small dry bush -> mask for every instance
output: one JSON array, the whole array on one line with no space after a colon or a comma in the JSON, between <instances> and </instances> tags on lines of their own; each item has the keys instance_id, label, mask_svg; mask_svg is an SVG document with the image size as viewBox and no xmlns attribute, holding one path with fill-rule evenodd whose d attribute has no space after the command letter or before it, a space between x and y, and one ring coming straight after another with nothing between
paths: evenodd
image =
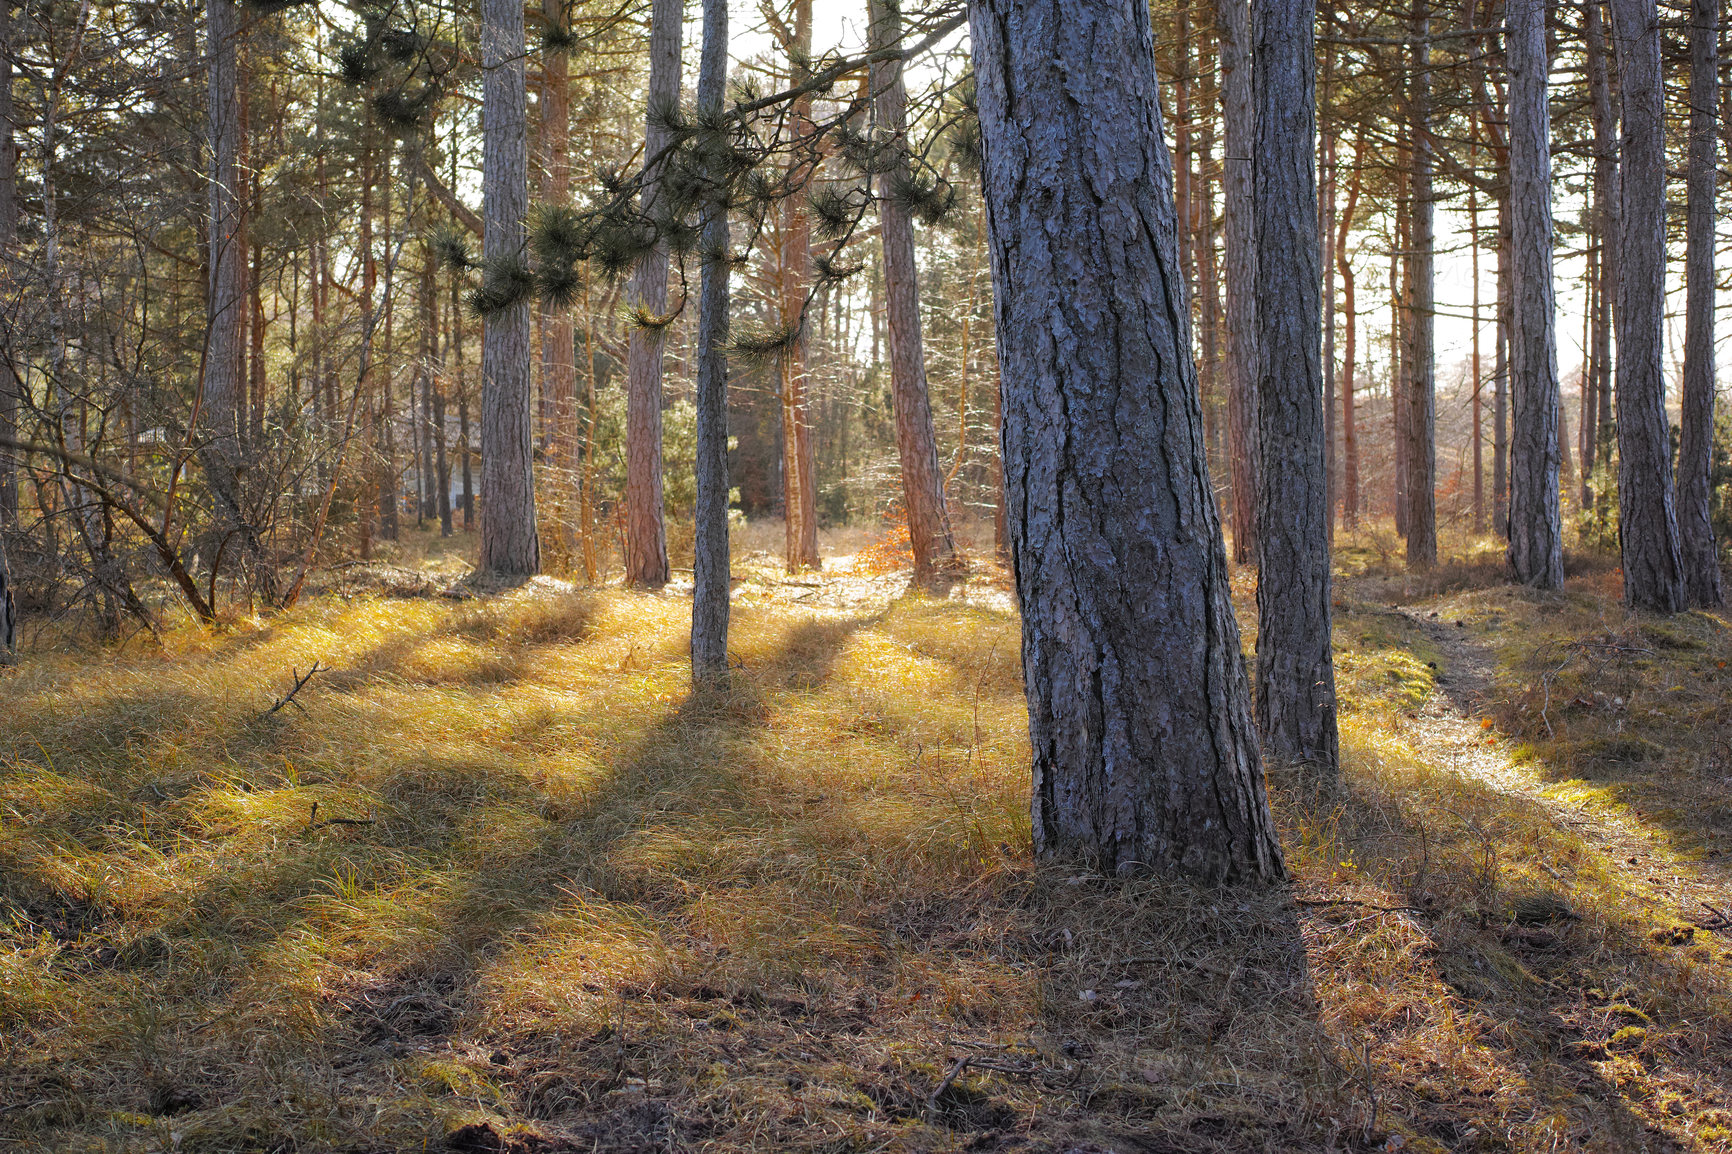
<instances>
[{"instance_id":1,"label":"small dry bush","mask_svg":"<svg viewBox=\"0 0 1732 1154\"><path fill-rule=\"evenodd\" d=\"M764 582L735 604L730 684L689 700L681 599L538 584L478 601L333 595L269 622L168 636L161 651L41 657L7 676L0 738L0 1137L24 1148L83 1150L1406 1150L1709 1149L1722 1088L1719 971L1633 932L1590 856L1532 809L1431 763L1404 728L1435 689L1434 657L1401 620L1349 597L1341 611L1348 773L1342 782L1282 771L1271 777L1296 882L1276 892L1213 890L1034 863L1029 855L1027 739L1015 616L963 600L805 606ZM315 659L327 666L286 709L267 710Z\"/></svg>"}]
</instances>

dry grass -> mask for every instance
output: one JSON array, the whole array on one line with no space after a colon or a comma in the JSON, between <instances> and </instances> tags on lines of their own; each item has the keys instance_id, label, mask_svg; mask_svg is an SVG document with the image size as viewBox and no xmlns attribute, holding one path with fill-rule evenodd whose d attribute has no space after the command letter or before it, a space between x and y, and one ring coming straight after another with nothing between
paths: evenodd
<instances>
[{"instance_id":1,"label":"dry grass","mask_svg":"<svg viewBox=\"0 0 1732 1154\"><path fill-rule=\"evenodd\" d=\"M735 603L733 688L717 700L685 701L687 609L676 594L577 593L548 582L480 602L335 590L280 618L170 635L160 651L40 655L6 678L0 754L0 1145L63 1150L953 1150L1082 1151L1722 1149L1729 1140L1724 942L1667 945L1586 848L1532 804L1454 774L1411 743L1410 715L1434 693L1433 653L1410 626L1345 588L1340 614L1346 783L1278 776L1273 784L1296 879L1292 892L1261 894L1099 878L1030 860L1017 626L986 570L966 601L889 600L881 581L791 578L748 566ZM316 658L328 666L288 709L262 714ZM1568 886L1539 868L1570 863Z\"/></svg>"}]
</instances>

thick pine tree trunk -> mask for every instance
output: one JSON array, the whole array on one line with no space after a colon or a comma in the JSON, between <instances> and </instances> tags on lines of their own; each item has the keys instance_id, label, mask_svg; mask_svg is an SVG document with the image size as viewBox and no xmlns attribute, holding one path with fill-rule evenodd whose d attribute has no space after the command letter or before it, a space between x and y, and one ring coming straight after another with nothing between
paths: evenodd
<instances>
[{"instance_id":1,"label":"thick pine tree trunk","mask_svg":"<svg viewBox=\"0 0 1732 1154\"><path fill-rule=\"evenodd\" d=\"M488 315L484 325L482 359L482 493L484 501L479 570L491 576L514 578L533 576L540 568L533 474L533 426L529 300L525 299ZM528 181L524 13L522 0L482 0L481 57L483 72L483 140L484 256L489 260L522 260Z\"/></svg>"},{"instance_id":2,"label":"thick pine tree trunk","mask_svg":"<svg viewBox=\"0 0 1732 1154\"><path fill-rule=\"evenodd\" d=\"M664 326L633 326L628 339L627 368L626 490L625 579L629 586L653 589L664 585L669 577L664 511L662 447L662 397ZM648 106L645 137L646 182L642 196L642 211L653 217L658 206L661 165L655 162L672 140L665 116L676 107L679 97L684 0L653 0L650 16ZM668 254L666 243L658 243L639 263L628 288L628 304L658 318L667 312Z\"/></svg>"},{"instance_id":3,"label":"thick pine tree trunk","mask_svg":"<svg viewBox=\"0 0 1732 1154\"><path fill-rule=\"evenodd\" d=\"M1411 331L1407 400L1407 490L1406 563L1409 570L1422 571L1435 566L1437 559L1436 501L1435 332L1434 285L1435 240L1429 36L1431 30L1426 0L1414 0L1410 23L1414 37L1410 91L1411 146L1413 165L1411 182L1409 312Z\"/></svg>"},{"instance_id":4,"label":"thick pine tree trunk","mask_svg":"<svg viewBox=\"0 0 1732 1154\"><path fill-rule=\"evenodd\" d=\"M1677 509L1687 597L1691 605L1705 608L1721 606L1724 599L1717 546L1710 516L1715 389L1715 247L1718 77L1718 0L1692 0L1690 34L1691 65L1685 273L1687 289L1680 460L1677 481Z\"/></svg>"},{"instance_id":5,"label":"thick pine tree trunk","mask_svg":"<svg viewBox=\"0 0 1732 1154\"><path fill-rule=\"evenodd\" d=\"M1265 754L1289 763L1314 763L1333 770L1339 761L1335 687L1331 648L1331 566L1320 338L1320 239L1316 221L1314 0L1259 0L1256 11L1256 142L1253 199L1257 245L1256 300L1259 375L1258 414L1264 466L1258 512L1258 611L1256 716Z\"/></svg>"},{"instance_id":6,"label":"thick pine tree trunk","mask_svg":"<svg viewBox=\"0 0 1732 1154\"><path fill-rule=\"evenodd\" d=\"M1509 76L1509 159L1512 278L1510 368L1513 437L1510 456L1508 556L1514 580L1543 590L1563 587L1559 420L1561 405L1557 373L1553 276L1553 234L1547 56L1544 0L1507 0L1506 54Z\"/></svg>"},{"instance_id":7,"label":"thick pine tree trunk","mask_svg":"<svg viewBox=\"0 0 1732 1154\"><path fill-rule=\"evenodd\" d=\"M906 94L900 57L872 63L871 81L880 129L889 134L897 159L879 177L879 208L895 425L903 492L914 559L914 585L932 591L944 591L962 569L953 538L934 435L926 373L911 212L895 193L895 186L909 171L906 156ZM900 0L871 0L871 43L879 48L896 44L901 38Z\"/></svg>"},{"instance_id":8,"label":"thick pine tree trunk","mask_svg":"<svg viewBox=\"0 0 1732 1154\"><path fill-rule=\"evenodd\" d=\"M1228 414L1228 448L1231 464L1231 518L1234 562L1251 564L1257 556L1257 513L1260 449L1258 437L1257 392L1256 243L1252 204L1252 161L1256 136L1250 0L1214 0L1219 44L1224 147L1222 174L1224 230L1223 253L1226 329L1224 365Z\"/></svg>"},{"instance_id":9,"label":"thick pine tree trunk","mask_svg":"<svg viewBox=\"0 0 1732 1154\"><path fill-rule=\"evenodd\" d=\"M1618 357L1616 375L1619 452L1619 519L1626 602L1636 608L1674 614L1687 606L1673 486L1662 355L1664 305L1666 176L1660 36L1656 0L1612 0L1613 30L1617 40L1623 111L1621 202L1621 262L1616 323Z\"/></svg>"},{"instance_id":10,"label":"thick pine tree trunk","mask_svg":"<svg viewBox=\"0 0 1732 1154\"><path fill-rule=\"evenodd\" d=\"M702 264L698 324L696 490L694 561L694 596L691 632L691 654L694 689L719 682L726 676L730 580L728 528L727 415L727 364L725 348L729 325L729 264L706 254ZM704 0L702 56L696 96L701 115L719 116L723 109L727 68L728 0ZM707 254L726 253L730 242L726 205L713 200L705 204L702 249Z\"/></svg>"},{"instance_id":11,"label":"thick pine tree trunk","mask_svg":"<svg viewBox=\"0 0 1732 1154\"><path fill-rule=\"evenodd\" d=\"M1265 793L1218 515L1210 490L1184 286L1179 278L1172 166L1161 137L1149 11L1143 0L977 0L969 10L984 150L983 187L990 225L1004 412L1005 467L1032 743L1034 844L1043 856L1079 856L1107 874L1151 870L1219 881L1273 881L1284 871Z\"/></svg>"}]
</instances>

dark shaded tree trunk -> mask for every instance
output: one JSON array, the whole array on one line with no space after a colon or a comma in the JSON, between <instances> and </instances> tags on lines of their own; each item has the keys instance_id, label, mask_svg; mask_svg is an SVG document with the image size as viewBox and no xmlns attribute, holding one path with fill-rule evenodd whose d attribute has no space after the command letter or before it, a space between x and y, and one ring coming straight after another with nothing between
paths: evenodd
<instances>
[{"instance_id":1,"label":"dark shaded tree trunk","mask_svg":"<svg viewBox=\"0 0 1732 1154\"><path fill-rule=\"evenodd\" d=\"M1685 272L1687 296L1681 420L1681 445L1676 500L1687 599L1693 607L1719 607L1724 601L1718 553L1711 518L1715 383L1715 245L1718 84L1718 0L1692 0L1689 38L1691 63Z\"/></svg>"},{"instance_id":2,"label":"dark shaded tree trunk","mask_svg":"<svg viewBox=\"0 0 1732 1154\"><path fill-rule=\"evenodd\" d=\"M1221 101L1224 126L1223 191L1223 259L1226 329L1223 364L1227 396L1233 560L1240 564L1253 563L1257 555L1257 509L1259 485L1257 329L1255 290L1256 256L1252 163L1256 134L1250 0L1214 0L1221 70Z\"/></svg>"},{"instance_id":3,"label":"dark shaded tree trunk","mask_svg":"<svg viewBox=\"0 0 1732 1154\"><path fill-rule=\"evenodd\" d=\"M727 363L725 347L729 325L729 263L712 255L728 253L730 239L726 205L713 198L704 206L700 307L698 325L696 487L694 562L694 595L691 632L691 655L694 689L716 683L726 678L730 580L728 528L727 411ZM723 111L727 68L728 0L704 0L702 56L696 96L700 116L719 117ZM720 184L725 175L716 171L710 175Z\"/></svg>"},{"instance_id":4,"label":"dark shaded tree trunk","mask_svg":"<svg viewBox=\"0 0 1732 1154\"><path fill-rule=\"evenodd\" d=\"M517 578L533 575L540 569L533 472L533 423L529 301L524 299L489 314L484 324L482 358L482 492L484 501L479 569L490 576ZM483 136L484 256L488 261L522 260L528 195L524 11L522 0L482 0Z\"/></svg>"},{"instance_id":5,"label":"dark shaded tree trunk","mask_svg":"<svg viewBox=\"0 0 1732 1154\"><path fill-rule=\"evenodd\" d=\"M1412 162L1408 294L1410 335L1406 398L1407 417L1406 438L1407 487L1406 563L1409 571L1425 571L1437 562L1436 495L1434 258L1435 248L1431 79L1429 0L1413 0L1410 23L1413 39L1409 100Z\"/></svg>"},{"instance_id":6,"label":"dark shaded tree trunk","mask_svg":"<svg viewBox=\"0 0 1732 1154\"><path fill-rule=\"evenodd\" d=\"M1151 870L1217 881L1273 881L1284 873L1277 835L1268 809L1220 526L1209 483L1184 284L1179 280L1172 165L1161 137L1149 11L1143 0L976 0L969 13L984 149L983 187L989 218L1004 409L1005 469L1032 744L1034 845L1042 856L1079 856L1107 874Z\"/></svg>"},{"instance_id":7,"label":"dark shaded tree trunk","mask_svg":"<svg viewBox=\"0 0 1732 1154\"><path fill-rule=\"evenodd\" d=\"M1623 111L1619 301L1616 317L1620 536L1626 601L1631 607L1665 613L1676 613L1687 606L1677 520L1673 500L1673 474L1665 400L1662 335L1664 312L1666 175L1660 33L1655 0L1612 0L1613 30L1617 40Z\"/></svg>"},{"instance_id":8,"label":"dark shaded tree trunk","mask_svg":"<svg viewBox=\"0 0 1732 1154\"><path fill-rule=\"evenodd\" d=\"M1514 580L1539 589L1563 587L1562 526L1559 495L1561 403L1557 373L1553 273L1553 231L1545 8L1543 0L1507 0L1506 56L1509 74L1508 121L1512 277L1510 369L1513 435L1510 458L1508 556Z\"/></svg>"},{"instance_id":9,"label":"dark shaded tree trunk","mask_svg":"<svg viewBox=\"0 0 1732 1154\"><path fill-rule=\"evenodd\" d=\"M0 284L15 284L19 271L17 267L18 213L16 175L18 154L16 147L15 114L12 96L12 73L11 0L0 0ZM10 663L16 652L16 604L6 550L6 538L18 525L18 489L14 454L10 446L0 445L0 664ZM11 347L9 328L7 348L0 349L0 438L15 438L20 385L14 366L19 352Z\"/></svg>"},{"instance_id":10,"label":"dark shaded tree trunk","mask_svg":"<svg viewBox=\"0 0 1732 1154\"><path fill-rule=\"evenodd\" d=\"M662 447L662 390L664 325L633 325L628 338L627 369L627 446L625 577L628 586L650 589L662 587L669 577L664 509ZM655 162L673 138L666 117L677 108L680 89L681 42L684 16L684 0L652 0L649 42L650 69L645 139L646 179L642 196L642 211L653 218L657 210L661 165ZM649 318L659 318L667 312L668 250L660 241L637 265L628 290L628 303Z\"/></svg>"},{"instance_id":11,"label":"dark shaded tree trunk","mask_svg":"<svg viewBox=\"0 0 1732 1154\"><path fill-rule=\"evenodd\" d=\"M1316 178L1314 0L1258 0L1256 7L1256 140L1253 200L1257 245L1256 300L1259 375L1258 408L1263 471L1258 510L1258 609L1256 717L1266 755L1291 763L1315 763L1335 770L1339 760L1335 687L1331 648L1331 566L1320 338L1320 243Z\"/></svg>"},{"instance_id":12,"label":"dark shaded tree trunk","mask_svg":"<svg viewBox=\"0 0 1732 1154\"><path fill-rule=\"evenodd\" d=\"M932 591L943 591L961 571L949 517L933 427L925 363L911 211L896 192L897 183L908 178L905 134L907 99L900 56L871 64L871 82L880 129L888 133L896 158L878 178L879 214L896 438L914 565L914 585ZM878 48L896 44L901 38L900 0L871 0L871 43Z\"/></svg>"}]
</instances>

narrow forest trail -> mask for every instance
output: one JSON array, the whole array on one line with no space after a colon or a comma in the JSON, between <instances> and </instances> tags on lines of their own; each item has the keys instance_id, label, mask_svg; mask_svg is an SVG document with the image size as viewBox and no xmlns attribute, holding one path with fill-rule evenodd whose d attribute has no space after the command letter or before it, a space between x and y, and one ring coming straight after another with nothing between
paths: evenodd
<instances>
[{"instance_id":1,"label":"narrow forest trail","mask_svg":"<svg viewBox=\"0 0 1732 1154\"><path fill-rule=\"evenodd\" d=\"M1495 692L1496 656L1489 645L1463 624L1447 600L1395 611L1434 645L1441 659L1436 680L1437 690L1413 720L1419 745L1440 765L1539 807L1554 825L1567 830L1598 857L1600 868L1659 922L1682 921L1703 928L1725 928L1732 909L1732 888L1723 877L1670 850L1664 835L1621 808L1584 804L1568 797L1568 789L1548 781L1532 764L1516 759L1511 743L1491 730L1484 717ZM1548 865L1559 881L1570 880Z\"/></svg>"}]
</instances>

